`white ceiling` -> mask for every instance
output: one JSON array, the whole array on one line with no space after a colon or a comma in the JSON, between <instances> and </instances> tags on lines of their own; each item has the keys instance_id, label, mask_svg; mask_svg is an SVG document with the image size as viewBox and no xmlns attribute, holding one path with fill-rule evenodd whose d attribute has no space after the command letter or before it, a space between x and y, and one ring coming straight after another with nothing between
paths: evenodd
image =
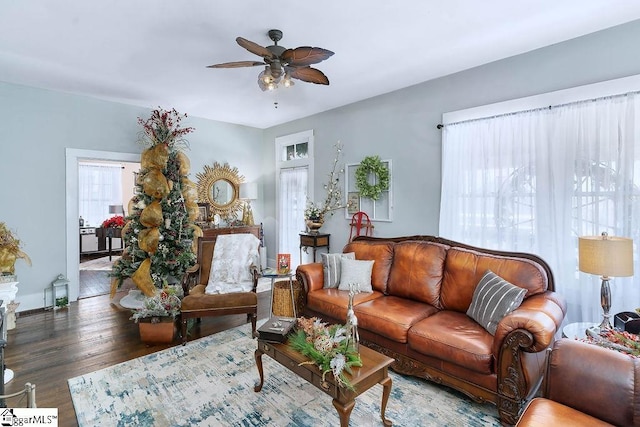
<instances>
[{"instance_id":1,"label":"white ceiling","mask_svg":"<svg viewBox=\"0 0 640 427\"><path fill-rule=\"evenodd\" d=\"M440 0L385 1L379 0L326 0L322 2L283 0L276 2L237 0L226 2L207 0L113 0L100 2L83 0L4 0L0 9L0 81L51 89L147 107L175 108L190 115L263 128L286 122L496 60L535 49L640 18L640 1L634 0ZM325 86L297 81L293 88L263 93L257 86L257 76L263 68L208 69L204 66L222 62L261 59L238 46L234 38L241 36L263 46L271 45L266 33L271 28L281 29L285 35L279 44L285 47L316 46L334 51L336 55L315 66L327 75L332 84Z\"/></svg>"}]
</instances>

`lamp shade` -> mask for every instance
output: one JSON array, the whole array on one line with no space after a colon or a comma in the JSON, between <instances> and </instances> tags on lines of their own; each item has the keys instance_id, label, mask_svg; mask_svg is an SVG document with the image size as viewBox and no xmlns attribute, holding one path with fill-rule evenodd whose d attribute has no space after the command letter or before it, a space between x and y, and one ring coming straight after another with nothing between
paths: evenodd
<instances>
[{"instance_id":1,"label":"lamp shade","mask_svg":"<svg viewBox=\"0 0 640 427\"><path fill-rule=\"evenodd\" d=\"M604 236L587 236L579 238L579 270L586 273L608 277L623 277L634 275L633 259L633 240L628 238L618 237Z\"/></svg>"},{"instance_id":2,"label":"lamp shade","mask_svg":"<svg viewBox=\"0 0 640 427\"><path fill-rule=\"evenodd\" d=\"M239 196L240 199L253 200L257 199L258 194L257 183L252 182L250 183L243 183L240 185Z\"/></svg>"},{"instance_id":3,"label":"lamp shade","mask_svg":"<svg viewBox=\"0 0 640 427\"><path fill-rule=\"evenodd\" d=\"M125 211L123 209L123 205L109 205L109 213L112 214L121 214Z\"/></svg>"}]
</instances>

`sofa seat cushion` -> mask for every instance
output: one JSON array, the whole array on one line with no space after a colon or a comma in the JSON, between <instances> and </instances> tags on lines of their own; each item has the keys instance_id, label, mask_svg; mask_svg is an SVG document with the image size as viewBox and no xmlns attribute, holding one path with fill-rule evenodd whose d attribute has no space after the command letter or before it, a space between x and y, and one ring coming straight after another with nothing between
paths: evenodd
<instances>
[{"instance_id":1,"label":"sofa seat cushion","mask_svg":"<svg viewBox=\"0 0 640 427\"><path fill-rule=\"evenodd\" d=\"M333 288L323 288L307 293L307 307L312 310L337 319L344 319L345 322L347 312L349 291L344 291ZM375 291L371 293L359 293L354 296L354 306L383 296L381 292Z\"/></svg>"},{"instance_id":2,"label":"sofa seat cushion","mask_svg":"<svg viewBox=\"0 0 640 427\"><path fill-rule=\"evenodd\" d=\"M412 326L421 320L437 312L437 309L431 305L420 302L392 296L387 296L359 304L354 307L355 314L358 320L358 327L375 333L400 343L407 343L407 333Z\"/></svg>"},{"instance_id":3,"label":"sofa seat cushion","mask_svg":"<svg viewBox=\"0 0 640 427\"><path fill-rule=\"evenodd\" d=\"M444 310L426 318L415 324L408 332L408 344L410 348L423 354L443 359L479 373L488 374L493 373L494 359L492 354L493 336L480 325L464 313Z\"/></svg>"}]
</instances>

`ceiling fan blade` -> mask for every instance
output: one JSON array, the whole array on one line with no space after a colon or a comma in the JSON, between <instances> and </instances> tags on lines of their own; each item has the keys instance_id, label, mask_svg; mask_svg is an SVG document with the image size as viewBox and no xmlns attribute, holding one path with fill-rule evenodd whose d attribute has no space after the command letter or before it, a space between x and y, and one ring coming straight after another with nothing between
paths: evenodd
<instances>
[{"instance_id":1,"label":"ceiling fan blade","mask_svg":"<svg viewBox=\"0 0 640 427\"><path fill-rule=\"evenodd\" d=\"M244 48L250 52L267 59L271 59L275 58L274 54L268 49L248 40L241 37L236 37L236 41L240 46Z\"/></svg>"},{"instance_id":2,"label":"ceiling fan blade","mask_svg":"<svg viewBox=\"0 0 640 427\"><path fill-rule=\"evenodd\" d=\"M265 63L263 62L251 61L239 61L235 62L230 62L218 64L207 66L207 68L231 68L250 67L254 66L265 65Z\"/></svg>"},{"instance_id":3,"label":"ceiling fan blade","mask_svg":"<svg viewBox=\"0 0 640 427\"><path fill-rule=\"evenodd\" d=\"M332 56L334 52L321 48L304 46L293 49L288 49L282 53L280 57L282 61L292 66L297 66L302 67L317 63L327 59Z\"/></svg>"},{"instance_id":4,"label":"ceiling fan blade","mask_svg":"<svg viewBox=\"0 0 640 427\"><path fill-rule=\"evenodd\" d=\"M314 68L308 67L303 67L299 68L291 67L293 68L286 67L290 72L291 77L307 82L318 84L329 85L329 81L325 74L319 70Z\"/></svg>"}]
</instances>

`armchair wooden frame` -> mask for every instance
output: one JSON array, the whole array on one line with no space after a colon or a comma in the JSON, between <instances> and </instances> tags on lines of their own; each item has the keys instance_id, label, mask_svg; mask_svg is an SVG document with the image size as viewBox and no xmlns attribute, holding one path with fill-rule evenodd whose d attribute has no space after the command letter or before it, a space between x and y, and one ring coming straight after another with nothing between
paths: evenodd
<instances>
[{"instance_id":1,"label":"armchair wooden frame","mask_svg":"<svg viewBox=\"0 0 640 427\"><path fill-rule=\"evenodd\" d=\"M182 301L181 315L181 326L182 344L185 345L187 341L187 330L189 319L195 319L199 322L202 317L224 316L228 315L247 314L247 322L251 322L252 328L252 336L257 337L256 325L257 321L257 286L259 274L258 267L254 268L252 272L253 288L248 292L237 292L222 294L205 294L204 290L208 282L211 269L211 262L217 236L221 234L230 234L229 229L213 229L207 231L204 236L199 238L198 245L197 263L187 271L183 279L182 284L185 296ZM250 233L259 238L259 227L244 227L237 230L238 233Z\"/></svg>"}]
</instances>

